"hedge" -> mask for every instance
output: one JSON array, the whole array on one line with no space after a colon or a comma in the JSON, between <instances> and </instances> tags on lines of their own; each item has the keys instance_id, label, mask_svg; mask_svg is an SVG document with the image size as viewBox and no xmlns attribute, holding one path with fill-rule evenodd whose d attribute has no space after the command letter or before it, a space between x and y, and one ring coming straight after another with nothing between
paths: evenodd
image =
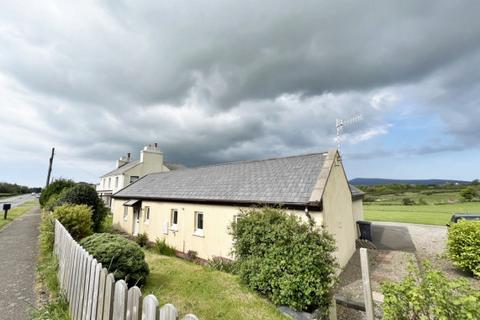
<instances>
[{"instance_id":1,"label":"hedge","mask_svg":"<svg viewBox=\"0 0 480 320\"><path fill-rule=\"evenodd\" d=\"M447 247L449 257L453 261L454 265L474 274L475 276L480 277L480 222L472 221L460 221L460 222L453 224L449 227Z\"/></svg>"}]
</instances>

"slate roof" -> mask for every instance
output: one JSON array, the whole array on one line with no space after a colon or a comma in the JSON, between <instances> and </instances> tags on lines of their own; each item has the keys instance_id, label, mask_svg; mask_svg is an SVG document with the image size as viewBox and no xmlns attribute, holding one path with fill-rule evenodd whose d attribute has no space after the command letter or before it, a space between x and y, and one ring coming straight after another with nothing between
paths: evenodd
<instances>
[{"instance_id":1,"label":"slate roof","mask_svg":"<svg viewBox=\"0 0 480 320\"><path fill-rule=\"evenodd\" d=\"M350 184L350 188L352 195L353 198L355 199L362 198L365 194L366 193L354 186L355 185Z\"/></svg>"},{"instance_id":2,"label":"slate roof","mask_svg":"<svg viewBox=\"0 0 480 320\"><path fill-rule=\"evenodd\" d=\"M120 175L133 168L137 165L139 164L139 160L134 160L130 162L121 166L121 167L115 169L100 177L102 178L110 176L113 176Z\"/></svg>"},{"instance_id":3,"label":"slate roof","mask_svg":"<svg viewBox=\"0 0 480 320\"><path fill-rule=\"evenodd\" d=\"M102 176L100 177L102 178L110 176L113 176L120 175L133 168L140 163L139 160L134 160L118 168L113 170ZM173 171L176 170L180 170L186 168L184 165L173 163L164 163L164 164L168 169Z\"/></svg>"},{"instance_id":4,"label":"slate roof","mask_svg":"<svg viewBox=\"0 0 480 320\"><path fill-rule=\"evenodd\" d=\"M307 204L309 201L328 153L313 154L254 161L242 161L192 168L187 168L182 170L149 174L114 194L114 198L130 198L168 200L230 202L237 203L252 203Z\"/></svg>"}]
</instances>

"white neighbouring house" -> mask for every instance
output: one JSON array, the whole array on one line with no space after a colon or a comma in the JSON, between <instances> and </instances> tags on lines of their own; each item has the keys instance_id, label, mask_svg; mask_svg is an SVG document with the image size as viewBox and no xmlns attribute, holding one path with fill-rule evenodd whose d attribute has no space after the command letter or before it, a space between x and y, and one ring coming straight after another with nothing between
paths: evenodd
<instances>
[{"instance_id":1,"label":"white neighbouring house","mask_svg":"<svg viewBox=\"0 0 480 320\"><path fill-rule=\"evenodd\" d=\"M97 183L96 191L108 207L111 207L112 194L120 190L144 176L148 174L168 171L178 169L178 165L164 163L164 158L163 154L159 148L157 143L144 147L140 152L140 156L139 160L132 160L130 152L126 156L122 156L116 163L116 168L102 176L101 176L99 185Z\"/></svg>"}]
</instances>

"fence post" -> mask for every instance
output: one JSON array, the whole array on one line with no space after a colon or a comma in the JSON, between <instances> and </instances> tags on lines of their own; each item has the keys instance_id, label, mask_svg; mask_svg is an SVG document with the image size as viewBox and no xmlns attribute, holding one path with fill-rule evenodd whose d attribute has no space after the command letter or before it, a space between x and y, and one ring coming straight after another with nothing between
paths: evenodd
<instances>
[{"instance_id":1,"label":"fence post","mask_svg":"<svg viewBox=\"0 0 480 320\"><path fill-rule=\"evenodd\" d=\"M103 319L106 320L111 320L113 316L113 306L114 294L115 280L113 274L109 273L106 278L105 289L104 307L103 314Z\"/></svg>"},{"instance_id":2,"label":"fence post","mask_svg":"<svg viewBox=\"0 0 480 320\"><path fill-rule=\"evenodd\" d=\"M125 320L126 318L127 296L128 287L124 280L118 280L115 285L114 297L113 310L113 319L116 320Z\"/></svg>"},{"instance_id":3,"label":"fence post","mask_svg":"<svg viewBox=\"0 0 480 320\"><path fill-rule=\"evenodd\" d=\"M157 316L159 304L157 299L154 295L150 294L145 297L143 301L142 314L142 320L159 320L161 319L157 319Z\"/></svg>"},{"instance_id":4,"label":"fence post","mask_svg":"<svg viewBox=\"0 0 480 320\"><path fill-rule=\"evenodd\" d=\"M361 266L363 286L363 290L367 320L374 320L373 300L372 296L370 280L369 272L369 268L368 257L366 248L360 248L360 252Z\"/></svg>"},{"instance_id":5,"label":"fence post","mask_svg":"<svg viewBox=\"0 0 480 320\"><path fill-rule=\"evenodd\" d=\"M178 313L175 307L171 304L167 304L160 308L159 315L159 319L162 320L174 320L178 319Z\"/></svg>"},{"instance_id":6,"label":"fence post","mask_svg":"<svg viewBox=\"0 0 480 320\"><path fill-rule=\"evenodd\" d=\"M138 287L134 286L128 290L128 295L127 308L126 319L129 320L140 320L141 315L142 301L142 295L140 290Z\"/></svg>"}]
</instances>

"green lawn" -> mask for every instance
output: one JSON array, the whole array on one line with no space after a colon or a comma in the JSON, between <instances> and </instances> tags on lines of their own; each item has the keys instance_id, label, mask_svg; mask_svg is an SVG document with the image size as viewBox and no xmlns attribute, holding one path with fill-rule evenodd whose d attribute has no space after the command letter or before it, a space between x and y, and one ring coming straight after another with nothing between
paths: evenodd
<instances>
[{"instance_id":1,"label":"green lawn","mask_svg":"<svg viewBox=\"0 0 480 320\"><path fill-rule=\"evenodd\" d=\"M365 205L364 208L365 213L364 214L366 220L375 221L385 221L440 225L444 225L448 223L453 213L480 213L480 202L469 202L467 203L462 203L439 205L414 205L410 206L398 205Z\"/></svg>"},{"instance_id":2,"label":"green lawn","mask_svg":"<svg viewBox=\"0 0 480 320\"><path fill-rule=\"evenodd\" d=\"M146 259L150 268L150 274L142 291L146 295L152 293L157 297L161 305L168 303L175 305L180 314L180 318L188 313L193 313L203 320L214 319L230 320L245 319L287 319L278 311L274 305L259 296L240 283L239 278L233 275L221 272L174 257L167 257L146 251Z\"/></svg>"},{"instance_id":3,"label":"green lawn","mask_svg":"<svg viewBox=\"0 0 480 320\"><path fill-rule=\"evenodd\" d=\"M5 220L3 219L4 215L3 209L2 211L0 207L0 229L6 225L11 222L16 218L22 215L26 212L35 207L39 205L37 200L32 200L23 204L8 211L7 219Z\"/></svg>"}]
</instances>

